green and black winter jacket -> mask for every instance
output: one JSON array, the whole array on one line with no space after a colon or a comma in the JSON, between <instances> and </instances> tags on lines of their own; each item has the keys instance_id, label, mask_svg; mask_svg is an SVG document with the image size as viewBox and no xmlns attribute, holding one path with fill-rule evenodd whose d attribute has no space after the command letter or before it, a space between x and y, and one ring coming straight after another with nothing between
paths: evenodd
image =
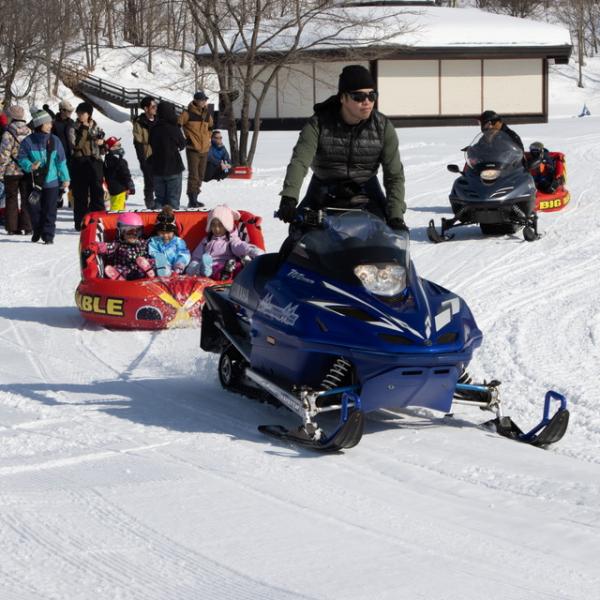
<instances>
[{"instance_id":1,"label":"green and black winter jacket","mask_svg":"<svg viewBox=\"0 0 600 600\"><path fill-rule=\"evenodd\" d=\"M383 114L374 109L369 118L355 125L350 125L344 122L341 116L341 104L337 95L314 106L315 113L304 126L293 151L292 158L287 168L284 185L280 195L299 199L300 189L310 166L315 176L320 182L331 184L337 183L363 184L377 174L380 164L383 171L383 182L386 193L385 215L388 220L395 217L402 218L406 208L404 197L404 172L399 153L397 134L391 121Z\"/></svg>"}]
</instances>

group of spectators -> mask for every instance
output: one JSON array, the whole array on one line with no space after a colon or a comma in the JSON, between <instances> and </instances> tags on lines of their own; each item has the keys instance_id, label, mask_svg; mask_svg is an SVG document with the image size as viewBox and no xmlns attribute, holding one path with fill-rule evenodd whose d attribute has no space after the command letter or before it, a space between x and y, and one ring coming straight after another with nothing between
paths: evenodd
<instances>
[{"instance_id":1,"label":"group of spectators","mask_svg":"<svg viewBox=\"0 0 600 600\"><path fill-rule=\"evenodd\" d=\"M144 201L147 208L169 205L176 209L180 207L184 166L180 152L185 149L188 169L187 192L189 208L201 207L205 205L198 199L203 181L224 179L229 174L231 166L229 154L224 146L221 132L213 129L213 119L207 103L209 97L201 90L194 94L193 99L178 117L173 103L165 101L159 103L153 97L145 97L141 103L142 113L135 120L133 126L134 145L144 178Z\"/></svg>"},{"instance_id":2,"label":"group of spectators","mask_svg":"<svg viewBox=\"0 0 600 600\"><path fill-rule=\"evenodd\" d=\"M24 109L17 105L8 106L0 120L0 194L5 196L4 224L8 235L31 235L32 240L52 244L54 240L57 209L63 205L63 196L69 186L72 194L74 228L79 232L84 217L88 212L105 210L105 187L110 197L111 210L124 210L127 196L136 192L119 138L106 136L93 117L93 105L84 101L75 107L66 100L61 100L56 114L46 104L42 109L30 108L31 118L27 123ZM179 209L184 165L180 152L186 150L189 177L187 185L188 207L204 207L198 199L203 181L225 179L231 168L229 154L224 146L221 132L213 129L213 120L208 107L206 93L198 90L186 110L178 116L172 103L147 97L141 101L142 114L135 119L133 126L134 145L144 179L144 203L149 210L167 205Z\"/></svg>"},{"instance_id":3,"label":"group of spectators","mask_svg":"<svg viewBox=\"0 0 600 600\"><path fill-rule=\"evenodd\" d=\"M396 231L405 231L404 172L398 149L398 139L392 121L374 108L378 95L372 74L361 65L349 65L340 74L337 93L315 107L315 113L302 129L286 172L278 213L282 221L295 222L301 187L310 165L313 174L301 207L320 208L324 206L363 208L381 217ZM93 106L85 101L75 108L76 120L72 119L73 106L63 100L56 115L49 111L33 111L30 125L25 124L23 108L10 106L6 112L10 122L2 137L0 149L0 177L6 189L6 228L9 234L30 233L33 241L52 243L61 191L70 185L73 193L73 215L75 229L80 230L83 217L90 211L104 210L103 180L107 181L112 208L124 211L127 194L135 191L119 139L107 138L92 117ZM200 89L179 116L173 103L146 96L141 103L142 112L133 123L134 146L144 178L144 202L148 210L168 206L179 210L185 166L180 153L186 151L188 171L187 188L188 208L205 206L199 199L203 181L225 178L231 169L230 159L219 131L215 129L205 92ZM529 150L535 162L530 165L539 190L553 192L559 184L550 153L537 141ZM482 132L487 129L502 130L523 150L522 141L494 111L484 111L479 119ZM376 176L380 166L383 171L384 193ZM18 194L25 210L18 212Z\"/></svg>"},{"instance_id":4,"label":"group of spectators","mask_svg":"<svg viewBox=\"0 0 600 600\"><path fill-rule=\"evenodd\" d=\"M31 109L31 120L26 124L24 109L14 104L6 110L8 122L0 141L0 177L4 182L6 195L5 204L5 227L9 235L30 234L32 242L37 242L41 239L45 244L53 244L56 218L60 192L69 186L70 178L64 146L57 136L51 134L53 119L45 110ZM19 210L19 195L21 202L21 210Z\"/></svg>"}]
</instances>

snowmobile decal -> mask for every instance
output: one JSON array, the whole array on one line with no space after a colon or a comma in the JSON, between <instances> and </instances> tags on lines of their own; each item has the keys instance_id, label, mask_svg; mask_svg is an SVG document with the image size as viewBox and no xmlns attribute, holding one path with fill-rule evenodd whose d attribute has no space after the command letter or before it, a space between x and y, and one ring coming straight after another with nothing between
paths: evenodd
<instances>
[{"instance_id":1,"label":"snowmobile decal","mask_svg":"<svg viewBox=\"0 0 600 600\"><path fill-rule=\"evenodd\" d=\"M307 303L329 311L341 316L348 318L353 318L347 316L347 314L343 312L343 309L351 309L353 305L347 304L333 303L329 301L308 300ZM400 332L406 330L395 324L386 318L378 320L374 317L370 320L366 320L364 321L370 325L385 328Z\"/></svg>"},{"instance_id":2,"label":"snowmobile decal","mask_svg":"<svg viewBox=\"0 0 600 600\"><path fill-rule=\"evenodd\" d=\"M419 338L424 339L422 334L397 317L387 315L367 302L364 301L360 298L325 281L321 283L327 288L340 294L348 297L355 301L360 303L368 307L372 310L379 313L383 318L383 320L392 325L392 321L401 327L400 331L408 331ZM376 325L378 322L374 322Z\"/></svg>"},{"instance_id":3,"label":"snowmobile decal","mask_svg":"<svg viewBox=\"0 0 600 600\"><path fill-rule=\"evenodd\" d=\"M258 306L258 312L259 312L271 319L293 327L299 317L297 313L298 305L293 305L289 302L284 308L276 306L272 302L273 294L268 294L262 298Z\"/></svg>"},{"instance_id":4,"label":"snowmobile decal","mask_svg":"<svg viewBox=\"0 0 600 600\"><path fill-rule=\"evenodd\" d=\"M457 298L451 299L453 300L443 302L441 306L442 310L435 316L435 326L437 331L439 331L444 327L451 322L453 315L460 313L460 300Z\"/></svg>"},{"instance_id":5,"label":"snowmobile decal","mask_svg":"<svg viewBox=\"0 0 600 600\"><path fill-rule=\"evenodd\" d=\"M307 284L314 284L315 282L314 280L310 279L300 272L295 269L291 269L287 275L287 277L300 281Z\"/></svg>"},{"instance_id":6,"label":"snowmobile decal","mask_svg":"<svg viewBox=\"0 0 600 600\"><path fill-rule=\"evenodd\" d=\"M415 281L416 285L425 304L426 311L425 325L426 323L426 339L429 340L431 339L431 324L430 315L432 311L429 302L428 295L426 294L422 284L421 278L417 277L416 276Z\"/></svg>"}]
</instances>

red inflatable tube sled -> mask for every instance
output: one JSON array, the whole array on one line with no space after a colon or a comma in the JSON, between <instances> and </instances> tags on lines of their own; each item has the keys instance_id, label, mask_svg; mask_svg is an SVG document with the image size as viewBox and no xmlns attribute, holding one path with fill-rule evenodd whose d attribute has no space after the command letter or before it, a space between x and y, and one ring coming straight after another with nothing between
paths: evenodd
<instances>
[{"instance_id":1,"label":"red inflatable tube sled","mask_svg":"<svg viewBox=\"0 0 600 600\"><path fill-rule=\"evenodd\" d=\"M129 329L158 329L199 325L204 296L203 292L206 287L228 283L204 277L181 275L129 281L107 279L103 275L103 258L92 251L93 242L109 242L115 240L119 212L93 212L85 216L82 226L79 250L81 265L81 280L75 294L76 303L84 319L112 328ZM206 234L206 225L209 211L204 209L174 211L181 236L192 253ZM264 242L260 226L262 218L245 211L238 211L241 217L236 226L242 238L264 250ZM144 224L144 237L152 236L158 211L145 211L133 211L141 216Z\"/></svg>"},{"instance_id":2,"label":"red inflatable tube sled","mask_svg":"<svg viewBox=\"0 0 600 600\"><path fill-rule=\"evenodd\" d=\"M252 167L248 166L233 166L228 177L231 179L251 179L253 174Z\"/></svg>"},{"instance_id":3,"label":"red inflatable tube sled","mask_svg":"<svg viewBox=\"0 0 600 600\"><path fill-rule=\"evenodd\" d=\"M542 212L552 212L561 210L570 202L570 194L565 187L567 174L565 157L563 153L559 152L548 152L549 156L554 160L555 168L554 179L558 185L555 191L550 193L543 192L538 189L536 193L536 201L535 210ZM530 160L530 153L525 153L526 160ZM533 175L537 174L535 169L530 172Z\"/></svg>"}]
</instances>

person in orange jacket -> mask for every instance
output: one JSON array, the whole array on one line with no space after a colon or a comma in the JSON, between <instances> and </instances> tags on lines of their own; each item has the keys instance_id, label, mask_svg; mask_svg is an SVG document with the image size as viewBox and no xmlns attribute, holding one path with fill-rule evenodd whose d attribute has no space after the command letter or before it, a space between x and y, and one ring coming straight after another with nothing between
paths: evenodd
<instances>
[{"instance_id":1,"label":"person in orange jacket","mask_svg":"<svg viewBox=\"0 0 600 600\"><path fill-rule=\"evenodd\" d=\"M194 94L193 100L181 114L179 118L179 124L183 129L186 140L186 153L188 165L188 181L187 185L188 207L201 207L205 205L198 200L206 168L211 139L211 133L213 126L213 120L207 103L208 98L202 89Z\"/></svg>"}]
</instances>

